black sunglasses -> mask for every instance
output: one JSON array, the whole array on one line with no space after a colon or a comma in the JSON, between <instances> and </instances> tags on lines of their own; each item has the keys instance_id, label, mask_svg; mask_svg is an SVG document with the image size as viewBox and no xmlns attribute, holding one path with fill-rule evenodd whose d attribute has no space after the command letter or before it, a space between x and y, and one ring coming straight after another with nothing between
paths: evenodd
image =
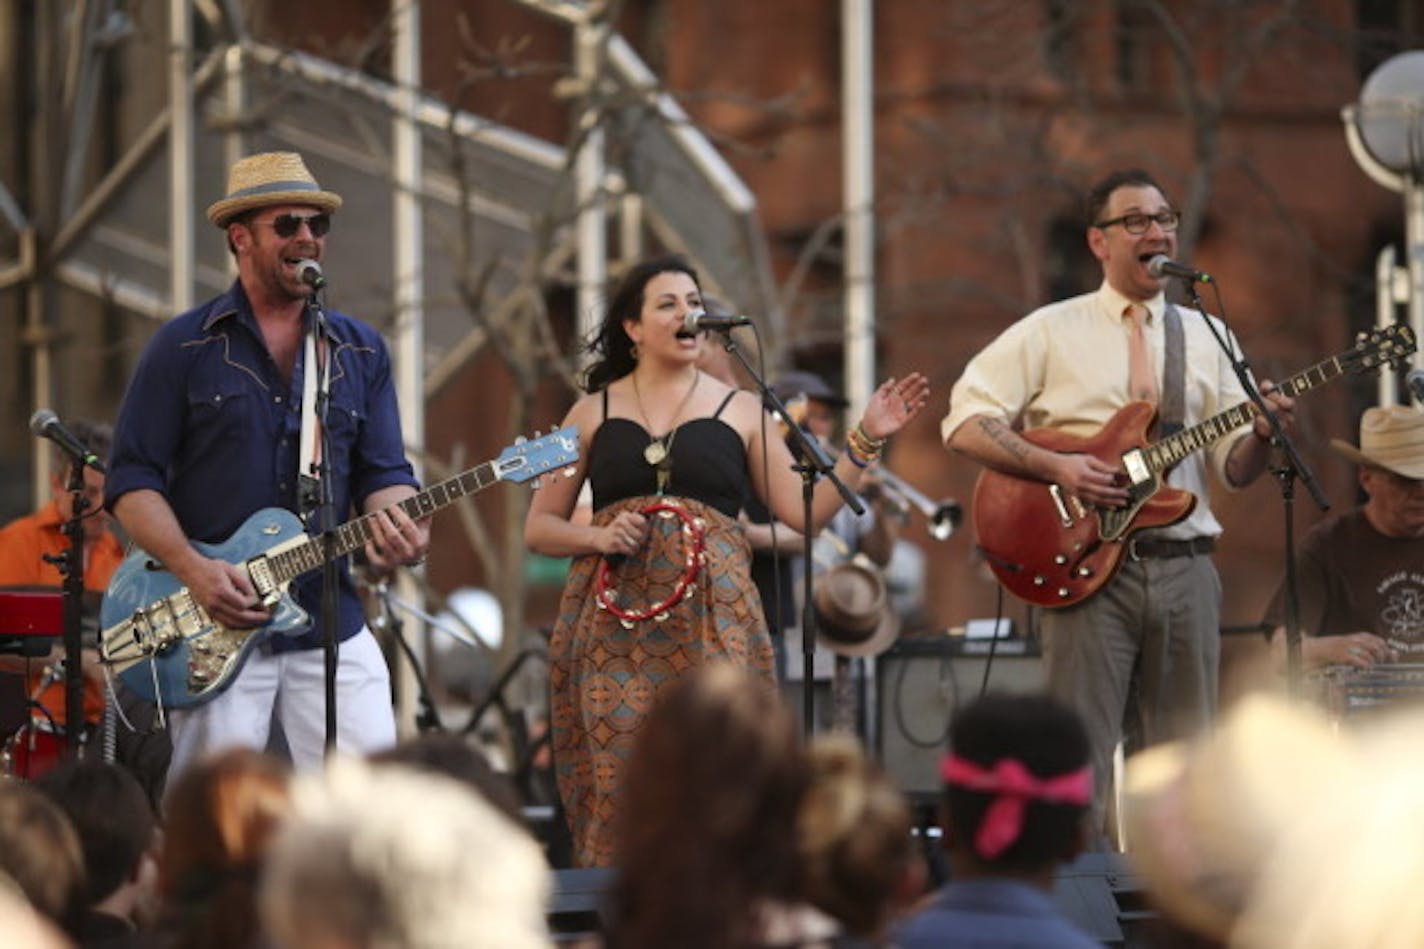
<instances>
[{"instance_id":1,"label":"black sunglasses","mask_svg":"<svg viewBox=\"0 0 1424 949\"><path fill-rule=\"evenodd\" d=\"M284 239L288 239L296 235L303 223L307 225L313 238L323 238L330 230L330 214L323 212L305 215L286 213L277 216L269 222L278 236Z\"/></svg>"}]
</instances>

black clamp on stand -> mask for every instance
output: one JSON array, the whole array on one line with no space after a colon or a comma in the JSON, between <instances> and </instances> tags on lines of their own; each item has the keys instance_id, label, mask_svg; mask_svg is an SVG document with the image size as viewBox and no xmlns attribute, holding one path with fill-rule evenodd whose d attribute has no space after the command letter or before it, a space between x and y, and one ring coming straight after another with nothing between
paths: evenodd
<instances>
[{"instance_id":1,"label":"black clamp on stand","mask_svg":"<svg viewBox=\"0 0 1424 949\"><path fill-rule=\"evenodd\" d=\"M1298 697L1302 692L1302 632L1299 619L1299 592L1297 582L1293 518L1295 482L1298 478L1305 486L1320 511L1329 510L1330 505L1309 467L1300 456L1293 442L1285 432L1275 412L1268 406L1251 376L1246 358L1217 328L1210 318L1196 289L1197 281L1211 282L1209 275L1192 272L1191 276L1180 274L1191 304L1202 317L1217 343L1228 359L1243 389L1260 414L1267 420L1272 432L1271 445L1276 450L1276 459L1269 469L1278 482L1283 505L1286 594L1286 616L1285 633L1287 678L1292 695ZM1295 393L1283 386L1280 391L1289 396Z\"/></svg>"},{"instance_id":2,"label":"black clamp on stand","mask_svg":"<svg viewBox=\"0 0 1424 949\"><path fill-rule=\"evenodd\" d=\"M750 364L730 334L730 326L716 328L721 333L725 350L734 356L757 385L764 405L769 406L778 417L786 420L792 442L791 449L798 462L792 467L801 475L803 507L802 556L804 593L801 612L803 675L802 696L804 733L809 737L814 732L814 655L817 638L813 602L813 535L811 531L813 500L816 481L823 476L830 480L851 510L860 515L866 511L857 494L850 490L834 472L835 463L818 441L793 422L786 406Z\"/></svg>"},{"instance_id":3,"label":"black clamp on stand","mask_svg":"<svg viewBox=\"0 0 1424 949\"><path fill-rule=\"evenodd\" d=\"M321 300L326 282L316 261L303 261L299 268L299 277L312 288L307 301L308 332L314 336L315 366L303 366L304 373L318 371L317 382L316 418L320 441L320 457L316 465L314 485L306 472L299 472L301 514L309 529L314 525L318 529L322 548L320 632L324 658L325 726L325 748L328 755L335 753L338 732L336 683L338 662L339 596L340 570L338 555L337 525L330 459L332 455L328 422L331 345L327 322Z\"/></svg>"}]
</instances>

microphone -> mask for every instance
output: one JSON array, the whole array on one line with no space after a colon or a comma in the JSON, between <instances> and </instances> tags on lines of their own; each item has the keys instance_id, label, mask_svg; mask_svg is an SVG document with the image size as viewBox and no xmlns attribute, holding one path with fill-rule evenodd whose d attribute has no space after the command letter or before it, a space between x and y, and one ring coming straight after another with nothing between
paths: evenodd
<instances>
[{"instance_id":1,"label":"microphone","mask_svg":"<svg viewBox=\"0 0 1424 949\"><path fill-rule=\"evenodd\" d=\"M1148 272L1154 277L1159 278L1171 276L1181 278L1190 282L1211 283L1213 279L1210 274L1196 270L1190 267L1172 260L1165 255L1159 254L1152 257L1149 261L1147 267Z\"/></svg>"},{"instance_id":2,"label":"microphone","mask_svg":"<svg viewBox=\"0 0 1424 949\"><path fill-rule=\"evenodd\" d=\"M308 286L314 291L322 290L327 284L320 264L315 259L302 259L296 265L297 279L302 283Z\"/></svg>"},{"instance_id":3,"label":"microphone","mask_svg":"<svg viewBox=\"0 0 1424 949\"><path fill-rule=\"evenodd\" d=\"M1405 383L1410 393L1416 402L1424 405L1424 369L1418 368L1413 368L1405 375Z\"/></svg>"},{"instance_id":4,"label":"microphone","mask_svg":"<svg viewBox=\"0 0 1424 949\"><path fill-rule=\"evenodd\" d=\"M64 426L55 412L49 409L39 409L30 418L30 429L36 437L46 438L54 442L70 455L82 466L88 466L100 473L106 473L106 468L99 457L92 453L84 443Z\"/></svg>"},{"instance_id":5,"label":"microphone","mask_svg":"<svg viewBox=\"0 0 1424 949\"><path fill-rule=\"evenodd\" d=\"M701 310L692 310L687 313L684 323L684 331L691 333L709 330L728 331L732 328L752 324L752 317L742 315L712 316Z\"/></svg>"}]
</instances>

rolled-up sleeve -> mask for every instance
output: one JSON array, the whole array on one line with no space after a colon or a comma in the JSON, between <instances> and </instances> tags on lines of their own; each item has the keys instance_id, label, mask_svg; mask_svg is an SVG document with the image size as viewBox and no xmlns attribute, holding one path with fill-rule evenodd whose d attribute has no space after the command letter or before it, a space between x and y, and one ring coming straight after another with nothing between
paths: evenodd
<instances>
[{"instance_id":1,"label":"rolled-up sleeve","mask_svg":"<svg viewBox=\"0 0 1424 949\"><path fill-rule=\"evenodd\" d=\"M1045 339L1036 315L1014 324L971 359L950 393L948 413L941 422L942 441L947 445L954 433L968 418L986 414L1014 425L1021 416L1025 407L1041 392L1043 384Z\"/></svg>"}]
</instances>

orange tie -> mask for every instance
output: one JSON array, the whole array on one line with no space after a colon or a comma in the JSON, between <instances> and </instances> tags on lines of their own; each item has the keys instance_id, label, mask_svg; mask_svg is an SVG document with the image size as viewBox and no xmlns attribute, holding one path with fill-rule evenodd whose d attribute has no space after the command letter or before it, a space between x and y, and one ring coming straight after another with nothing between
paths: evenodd
<instances>
[{"instance_id":1,"label":"orange tie","mask_svg":"<svg viewBox=\"0 0 1424 949\"><path fill-rule=\"evenodd\" d=\"M1135 401L1148 401L1156 404L1158 400L1157 382L1145 333L1145 326L1148 315L1148 309L1140 304L1131 304L1124 312L1129 343L1129 395Z\"/></svg>"}]
</instances>

